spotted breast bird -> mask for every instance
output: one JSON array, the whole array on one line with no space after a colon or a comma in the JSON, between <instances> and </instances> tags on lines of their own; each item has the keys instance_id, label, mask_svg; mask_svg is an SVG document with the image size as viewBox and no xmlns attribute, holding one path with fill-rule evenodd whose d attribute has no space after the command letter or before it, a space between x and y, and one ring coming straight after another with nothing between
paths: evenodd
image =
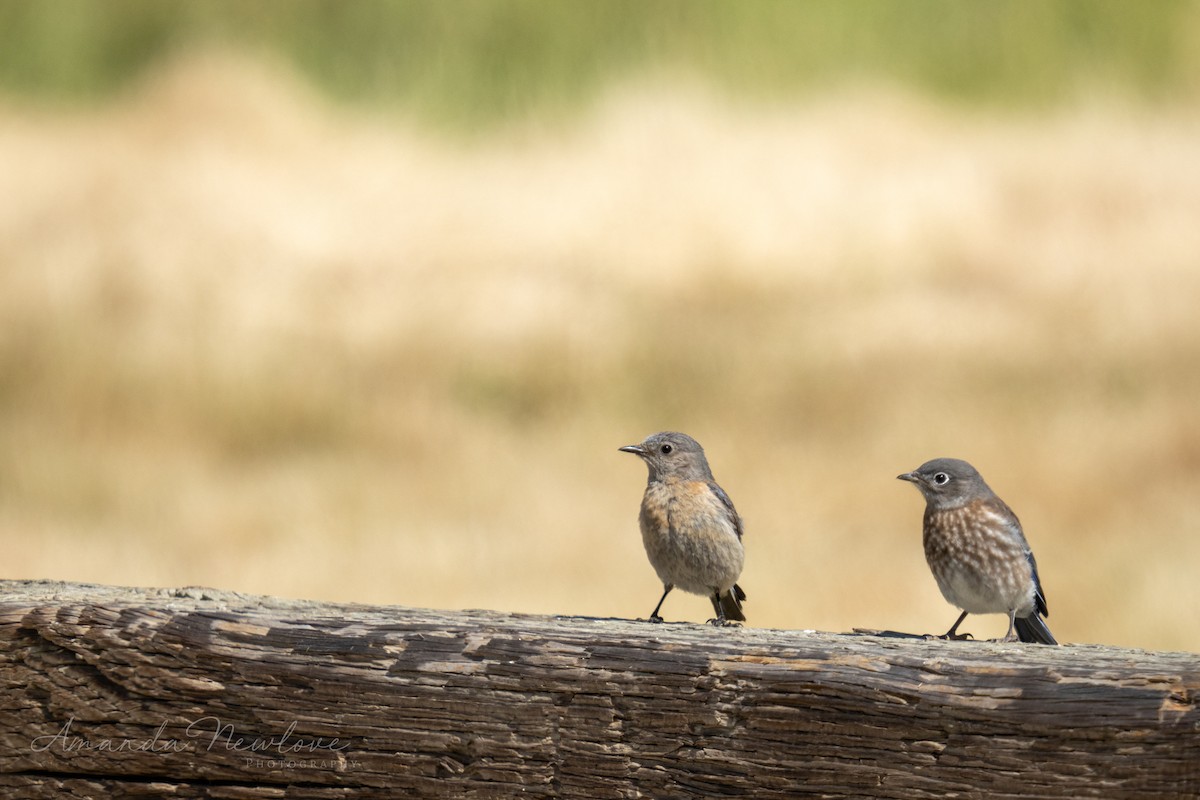
<instances>
[{"instance_id":1,"label":"spotted breast bird","mask_svg":"<svg viewBox=\"0 0 1200 800\"><path fill-rule=\"evenodd\" d=\"M1010 622L1004 641L1018 641L1054 645L1058 644L1045 622L1048 611L1035 560L1016 514L992 490L973 466L959 459L941 458L928 461L915 470L896 477L915 484L926 500L922 538L926 560L945 599L963 611L954 624L941 638L962 639L969 637L956 631L968 614L1006 613Z\"/></svg>"}]
</instances>

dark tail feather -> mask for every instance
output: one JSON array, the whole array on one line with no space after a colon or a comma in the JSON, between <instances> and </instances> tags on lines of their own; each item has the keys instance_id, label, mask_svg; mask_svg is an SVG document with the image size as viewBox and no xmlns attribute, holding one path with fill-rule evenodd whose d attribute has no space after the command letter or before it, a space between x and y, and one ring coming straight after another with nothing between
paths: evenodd
<instances>
[{"instance_id":1,"label":"dark tail feather","mask_svg":"<svg viewBox=\"0 0 1200 800\"><path fill-rule=\"evenodd\" d=\"M720 597L722 612L727 620L736 621L747 621L742 609L741 602L746 599L745 593L739 586L735 584L730 591Z\"/></svg>"},{"instance_id":2,"label":"dark tail feather","mask_svg":"<svg viewBox=\"0 0 1200 800\"><path fill-rule=\"evenodd\" d=\"M1035 613L1023 618L1018 617L1014 621L1015 629L1020 642L1036 643L1050 645L1058 645L1057 641L1051 633L1044 620L1039 614Z\"/></svg>"}]
</instances>

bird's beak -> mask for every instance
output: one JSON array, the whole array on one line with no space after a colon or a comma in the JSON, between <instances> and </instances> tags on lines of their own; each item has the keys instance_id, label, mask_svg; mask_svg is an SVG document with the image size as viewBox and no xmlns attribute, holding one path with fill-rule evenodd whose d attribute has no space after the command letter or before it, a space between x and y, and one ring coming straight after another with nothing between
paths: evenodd
<instances>
[{"instance_id":1,"label":"bird's beak","mask_svg":"<svg viewBox=\"0 0 1200 800\"><path fill-rule=\"evenodd\" d=\"M620 447L618 451L632 453L644 457L646 453L645 449L639 444L631 445Z\"/></svg>"},{"instance_id":2,"label":"bird's beak","mask_svg":"<svg viewBox=\"0 0 1200 800\"><path fill-rule=\"evenodd\" d=\"M920 483L919 478L916 472L907 472L909 473L904 473L897 476L897 479L906 481L914 483Z\"/></svg>"}]
</instances>

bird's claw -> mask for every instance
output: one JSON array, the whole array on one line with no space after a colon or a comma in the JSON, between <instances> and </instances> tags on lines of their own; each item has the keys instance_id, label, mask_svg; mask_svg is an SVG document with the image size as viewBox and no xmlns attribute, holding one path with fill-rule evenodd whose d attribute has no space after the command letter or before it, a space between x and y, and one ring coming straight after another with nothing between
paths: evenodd
<instances>
[{"instance_id":1,"label":"bird's claw","mask_svg":"<svg viewBox=\"0 0 1200 800\"><path fill-rule=\"evenodd\" d=\"M660 623L664 622L663 617L656 615L652 615L648 618L648 622L653 623Z\"/></svg>"}]
</instances>

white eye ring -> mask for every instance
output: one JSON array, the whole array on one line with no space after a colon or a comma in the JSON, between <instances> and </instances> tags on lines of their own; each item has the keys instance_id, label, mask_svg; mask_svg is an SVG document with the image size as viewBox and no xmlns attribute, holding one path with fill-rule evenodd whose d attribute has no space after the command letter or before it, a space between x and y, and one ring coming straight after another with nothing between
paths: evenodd
<instances>
[{"instance_id":1,"label":"white eye ring","mask_svg":"<svg viewBox=\"0 0 1200 800\"><path fill-rule=\"evenodd\" d=\"M940 486L945 484L949 482L950 478L948 474L944 472L937 472L933 477L934 483Z\"/></svg>"}]
</instances>

